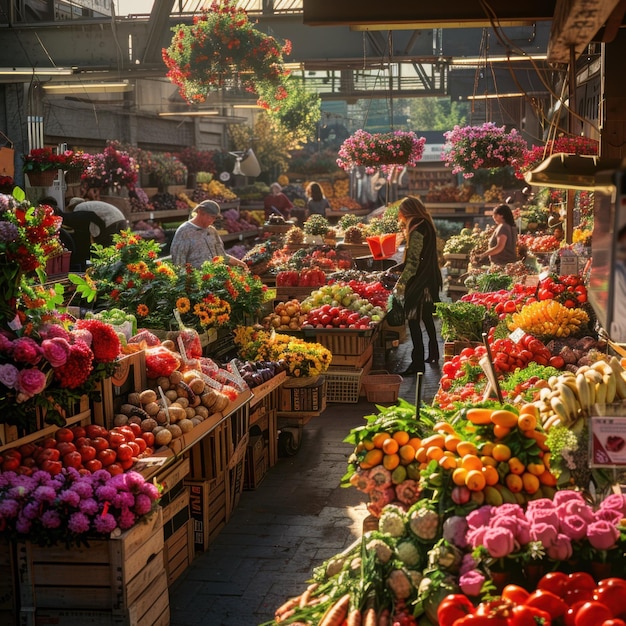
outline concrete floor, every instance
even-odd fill
[[[257,489],[244,492],[228,523],[205,553],[198,554],[192,564],[170,589],[171,626],[256,626],[273,619],[274,612],[288,597],[300,594],[305,588],[314,568],[346,548],[362,535],[362,522],[368,516],[365,494],[353,488],[340,488],[340,480],[347,468],[347,460],[354,448],[342,441],[353,427],[363,425],[363,417],[377,410],[362,397],[357,404],[329,404],[325,411],[305,425],[301,446],[294,456],[282,458],[269,471]],[[402,371],[410,362],[411,339],[386,353],[385,366],[389,372]],[[430,402],[436,391],[440,377],[439,365],[427,365],[422,384],[422,401]],[[404,378],[398,395],[412,403],[416,401],[416,377]]]

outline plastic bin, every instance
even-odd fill
[[[359,400],[361,380],[363,369],[352,369],[336,367],[331,367],[325,373],[327,384],[327,401],[339,403],[357,403]]]
[[[368,402],[377,403],[395,403],[398,399],[400,386],[403,381],[402,376],[385,372],[371,373],[362,377],[362,386],[365,391]]]
[[[395,233],[376,236],[371,236],[366,238],[368,244],[371,252],[375,260],[380,260],[388,258],[394,255],[397,249],[397,237]]]

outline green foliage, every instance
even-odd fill
[[[432,98],[417,98],[409,100],[409,114],[412,127],[422,130],[437,130],[446,131],[454,127],[454,125],[462,125],[466,124],[469,114],[469,103],[452,102],[449,98],[430,97]]]

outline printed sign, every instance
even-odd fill
[[[603,467],[626,466],[626,417],[618,416],[606,417],[592,416],[590,420],[590,442],[590,467]]]

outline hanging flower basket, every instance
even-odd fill
[[[29,182],[31,187],[48,187],[52,186],[57,174],[57,170],[47,170],[45,171],[33,171],[27,173]]]
[[[365,167],[368,173],[372,173],[375,169],[380,168],[384,170],[395,165],[403,165],[412,166],[422,159],[426,138],[418,138],[414,132],[399,131],[384,133],[371,134],[363,130],[357,130],[352,136],[345,140],[339,150],[337,162],[338,166],[347,171],[359,166]]]
[[[462,173],[464,178],[472,178],[477,170],[484,169],[494,170],[502,167],[513,166],[522,160],[527,146],[526,142],[516,129],[507,132],[504,126],[498,128],[492,121],[479,126],[467,126],[462,128],[458,125],[451,131],[444,133],[445,141],[442,158],[447,166],[452,168],[452,173]]]
[[[172,28],[174,34],[170,46],[162,51],[163,60],[168,70],[167,77],[179,87],[180,95],[189,103],[205,102],[211,91],[226,88],[257,93],[272,93],[279,101],[287,96],[283,82],[290,72],[285,68],[283,57],[291,52],[291,43],[287,40],[283,45],[274,38],[260,31],[249,21],[246,11],[230,0],[216,0],[195,19],[192,25],[180,24]]]

